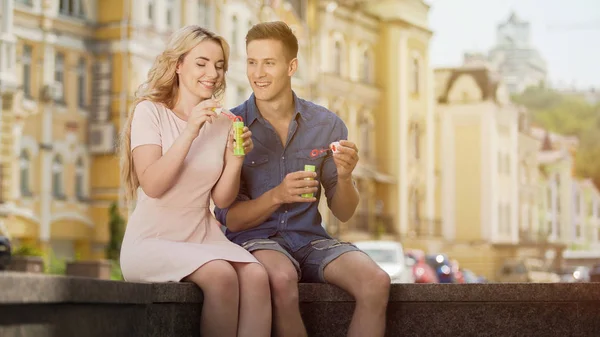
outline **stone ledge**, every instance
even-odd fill
[[[73,337],[87,336],[168,337],[199,336],[199,318],[202,308],[202,293],[194,284],[176,283],[130,283],[74,277],[51,276],[35,274],[0,272],[0,337],[52,336]],[[443,284],[396,284],[392,286],[387,313],[387,336],[573,336],[600,337],[600,283],[580,284],[469,284],[465,285]],[[354,307],[354,300],[343,291],[333,286],[320,284],[300,284],[300,307],[310,337],[345,337]]]
[[[0,303],[118,303],[142,304],[157,303],[202,303],[202,294],[195,285],[188,283],[137,283],[110,281],[79,277],[52,276],[32,273],[0,272]],[[600,301],[600,283],[571,283],[525,284],[513,283],[495,284],[394,284],[391,289],[390,302],[569,302],[593,302]],[[352,297],[335,286],[320,284],[300,284],[300,301],[308,303],[313,302],[344,302],[353,301]]]

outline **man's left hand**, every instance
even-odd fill
[[[244,127],[242,136],[241,137],[243,142],[244,152],[246,154],[253,150],[253,146],[252,133],[248,127]],[[237,158],[241,161],[243,161],[244,156],[233,156],[233,149],[235,146],[235,142],[234,131],[232,127],[228,136],[227,149],[228,157],[233,158]]]
[[[347,140],[339,140],[340,146],[337,148],[338,152],[333,154],[333,158],[337,168],[338,179],[347,180],[351,179],[353,170],[356,166],[359,159],[358,153],[358,149],[354,143]]]

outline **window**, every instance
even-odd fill
[[[413,127],[413,128],[411,136],[411,145],[413,157],[414,159],[419,160],[420,158],[420,133],[421,133],[420,129],[419,124],[415,123]]]
[[[412,86],[412,93],[414,94],[418,94],[419,92],[420,81],[420,77],[419,60],[415,57],[414,59],[413,57],[412,72],[412,81],[413,79]]]
[[[20,154],[19,160],[20,174],[20,191],[22,196],[31,196],[30,183],[30,169],[31,163],[29,155],[27,151],[23,149]]]
[[[80,108],[87,108],[86,95],[87,91],[86,66],[86,61],[84,58],[80,58],[77,69],[78,94],[78,104]]]
[[[362,67],[361,80],[365,83],[371,83],[371,59],[368,51],[366,49],[363,53],[362,58]]]
[[[64,199],[64,191],[63,174],[64,168],[62,159],[60,155],[55,155],[52,165],[52,195],[57,199]]]
[[[83,2],[80,0],[60,0],[59,7],[59,13],[63,15],[79,17],[84,17],[85,12],[84,14]]]
[[[304,19],[306,15],[305,14],[305,6],[304,1],[306,0],[288,0],[295,12],[298,16],[300,19]]]
[[[83,159],[80,156],[77,160],[75,170],[75,192],[77,199],[81,201],[85,199],[85,167]]]
[[[15,2],[20,3],[28,6],[32,6],[33,2],[33,0],[18,0]]]
[[[63,102],[64,104],[64,81],[65,73],[64,75],[65,67],[64,63],[65,61],[65,57],[63,53],[58,53],[56,54],[55,65],[55,73],[54,77],[55,81],[59,84],[62,90],[60,90],[60,96],[56,97],[58,102]]]
[[[203,26],[208,28],[212,27],[212,17],[210,5],[210,0],[198,0],[198,17],[200,18],[200,22],[199,24]]]
[[[364,116],[360,123],[360,142],[361,152],[365,159],[370,159],[371,155],[371,142],[370,140],[371,136],[372,126],[367,116]]]
[[[334,48],[333,69],[335,74],[339,76],[343,75],[342,74],[342,47],[340,41],[335,41]]]
[[[417,188],[414,188],[412,193],[411,200],[412,216],[413,220],[417,225],[420,221],[420,196],[419,192]]]
[[[166,4],[166,24],[169,28],[173,27],[174,19],[173,14],[174,16],[174,4],[173,0],[168,0]]]
[[[28,45],[23,45],[23,54],[22,58],[23,66],[23,90],[25,97],[31,98],[31,87],[32,65],[32,47]]]
[[[152,21],[154,17],[154,0],[148,0],[147,11],[147,16],[149,20],[149,22],[152,26]]]
[[[236,104],[242,103],[245,99],[246,97],[246,90],[244,87],[240,86],[241,87],[237,87],[237,91],[236,96],[237,94],[237,100]]]
[[[232,18],[232,28],[230,42],[231,40],[231,47],[234,52],[236,55],[239,47],[238,44],[238,25],[239,25],[237,16],[234,15]]]

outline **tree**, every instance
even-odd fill
[[[548,88],[540,87],[531,87],[521,94],[512,97],[514,102],[524,105],[530,112],[534,122],[542,127],[559,134],[577,136],[579,140],[579,146],[577,150],[575,161],[575,170],[578,175],[584,178],[591,178],[598,188],[600,185],[600,150],[600,104],[592,105],[580,97],[564,94]]]
[[[111,260],[117,261],[119,260],[121,245],[124,233],[124,226],[125,222],[119,211],[119,209],[116,202],[113,202],[109,209],[109,213],[110,221],[109,219],[110,240],[108,245],[106,251],[107,258]]]

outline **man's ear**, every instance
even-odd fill
[[[294,75],[297,70],[298,66],[298,60],[299,59],[295,58],[290,61],[288,69],[288,76],[291,77]]]

